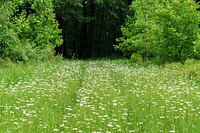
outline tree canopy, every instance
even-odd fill
[[[135,0],[130,7],[135,12],[133,16],[129,16],[125,26],[121,28],[123,36],[117,40],[121,43],[114,48],[121,50],[125,55],[129,56],[133,54],[137,54],[141,55],[145,59],[157,59],[162,62],[173,61],[183,61],[189,58],[194,58],[199,57],[200,53],[199,48],[200,45],[199,40],[199,33],[200,15],[198,10],[199,6],[195,1],[191,0],[173,0],[175,1],[167,0],[164,1],[160,0],[153,0],[155,1],[147,0],[143,1],[139,0]]]
[[[35,1],[21,0],[17,1],[13,0],[14,1],[2,1],[0,4],[0,14],[1,12],[0,21],[1,32],[0,37],[0,53],[2,57],[9,58],[13,60],[21,61],[34,60],[44,60],[53,57],[54,48],[62,44],[62,40],[60,36],[61,32],[58,28],[58,24],[56,20],[52,4],[52,0],[33,0]]]
[[[144,0],[85,0],[19,0],[17,1],[11,0],[9,1],[1,1],[0,4],[0,29],[0,53],[1,57],[9,58],[13,60],[20,60],[24,61],[29,60],[42,60],[50,58],[54,55],[54,52],[61,54],[65,57],[71,58],[75,57],[80,58],[87,58],[111,56],[115,54],[123,53],[124,56],[134,58],[142,58],[142,60],[157,60],[161,62],[183,61],[189,58],[200,58],[200,38],[199,23],[200,19],[199,12],[199,4],[193,0]]]

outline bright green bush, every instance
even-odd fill
[[[142,63],[142,59],[143,60],[141,55],[139,54],[134,53],[134,54],[131,55],[131,62],[136,63],[140,63],[138,64]]]
[[[189,79],[193,79],[199,83],[200,83],[200,62],[195,60],[187,59],[184,64],[184,67],[182,69],[182,75]]]
[[[7,21],[0,22],[2,27],[2,33],[0,36],[0,46],[1,44],[0,53],[2,57],[8,57],[13,60],[27,61],[30,60],[45,60],[50,58],[53,56],[54,48],[62,43],[62,40],[60,36],[61,31],[58,28],[58,24],[55,19],[55,15],[53,12],[52,0],[41,0],[25,1],[25,0],[17,3],[9,2],[2,2],[0,12],[2,14],[1,19]],[[30,5],[29,9],[35,12],[27,12],[27,8],[26,5]]]
[[[9,46],[10,45],[18,44],[19,43],[19,39],[18,39],[17,35],[12,28],[9,27],[13,24],[10,21],[10,17],[14,15],[14,12],[17,5],[21,3],[17,3],[14,1],[1,1],[0,4],[0,15],[1,13],[0,18],[0,52],[1,56],[7,55],[10,52],[7,49]]]
[[[199,33],[200,33],[199,29],[200,17],[198,9],[199,5],[192,0],[178,0],[174,1],[168,0],[163,1],[157,0],[152,1],[150,0],[140,1],[142,0],[135,0],[130,7],[134,12],[133,17],[128,17],[127,21],[125,26],[121,28],[124,37],[117,39],[121,43],[117,46],[115,46],[116,49],[121,50],[124,54],[129,56],[133,53],[140,53],[145,58],[156,58],[163,62],[181,61],[184,62],[187,58],[196,57],[200,57],[200,41]]]

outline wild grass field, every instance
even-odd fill
[[[118,60],[82,61],[74,60],[65,60],[67,61],[37,64],[12,64],[4,66],[0,66],[0,133],[51,133],[55,132],[66,133],[153,133],[196,133],[200,132],[200,91],[196,74],[198,67],[191,70],[187,65],[183,65],[178,63],[170,64],[163,66],[150,65],[145,67],[137,65],[133,65],[124,61]]]

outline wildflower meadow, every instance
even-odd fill
[[[80,61],[82,60],[68,60],[64,61],[51,63],[44,63],[36,65],[30,64],[19,64],[4,66],[0,66],[0,133],[51,133],[55,132],[64,133],[196,133],[200,132],[200,93],[198,83],[192,77],[188,77],[182,72],[184,65],[180,64],[171,64],[163,66],[158,66],[154,65],[144,66],[134,65],[118,60]]]

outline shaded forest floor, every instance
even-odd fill
[[[123,60],[107,60],[93,61],[65,60],[67,61],[52,62],[37,64],[9,64],[0,66],[0,128],[2,133],[7,132],[33,133],[38,132],[42,132],[46,133],[53,132],[81,132],[94,133],[139,132],[151,132],[155,133],[159,132],[172,132],[193,133],[200,132],[200,96],[199,87],[200,63],[189,60],[184,65],[179,63],[167,64],[163,66],[159,66],[151,65],[147,66],[135,65]]]

